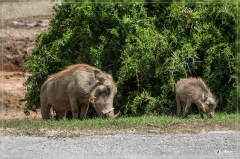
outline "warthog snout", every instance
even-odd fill
[[[209,113],[209,117],[212,118],[214,117],[214,111]]]

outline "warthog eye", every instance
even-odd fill
[[[112,86],[108,85],[106,87],[107,94],[109,95],[111,91],[111,87]]]

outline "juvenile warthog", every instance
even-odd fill
[[[176,85],[176,91],[177,111],[177,116],[180,116],[181,112],[181,109],[180,100],[184,101],[186,104],[183,115],[186,118],[191,107],[191,104],[194,103],[197,105],[200,115],[203,119],[203,112],[209,114],[210,118],[214,116],[214,112],[217,104],[217,102],[214,96],[211,92],[210,90],[205,83],[201,78],[191,78],[187,79],[185,78],[179,80]]]
[[[41,89],[40,99],[41,103],[41,114],[43,119],[48,119],[49,117],[50,108],[53,107],[58,113],[60,120],[65,116],[66,111],[71,110],[74,119],[77,119],[79,113],[78,106],[82,107],[81,108],[80,115],[80,119],[86,118],[86,116],[90,102],[100,117],[104,115],[111,118],[118,117],[119,113],[114,116],[113,105],[113,101],[114,97],[117,92],[117,88],[111,75],[104,72],[94,67],[84,64],[75,64],[77,65],[72,65],[61,71],[55,74],[50,76],[42,86]]]

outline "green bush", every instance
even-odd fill
[[[175,114],[176,110],[175,93],[175,84],[180,78],[191,77],[201,77],[204,79],[218,99],[218,103],[217,111],[233,112],[236,111],[236,78],[235,74],[236,68],[236,51],[235,40],[237,36],[235,29],[237,23],[236,6],[233,4],[190,4],[180,5],[175,3],[146,5],[142,4],[106,3],[102,4],[90,3],[64,3],[63,5],[54,7],[54,18],[50,23],[50,28],[48,33],[43,33],[38,36],[36,40],[36,46],[25,65],[25,71],[29,71],[32,75],[25,84],[27,87],[26,97],[27,101],[26,110],[33,110],[40,107],[40,102],[39,95],[41,86],[48,76],[64,68],[68,65],[78,63],[86,63],[97,67],[107,72],[111,72],[118,86],[118,92],[115,98],[115,104],[116,110],[123,109],[124,114],[129,115],[158,114]]]

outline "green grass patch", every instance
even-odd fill
[[[171,133],[198,133],[202,131],[230,130],[240,130],[238,126],[240,122],[239,118],[239,114],[233,114],[217,113],[214,118],[210,119],[208,118],[202,119],[197,115],[191,115],[186,119],[173,116],[152,116],[130,117],[121,117],[117,119],[103,119],[97,118],[85,120],[66,120],[68,119],[60,120],[36,120],[14,121],[9,122],[3,124],[5,133],[15,135],[45,136],[56,137],[72,137],[84,135],[101,135],[123,133],[150,133],[154,134]]]

